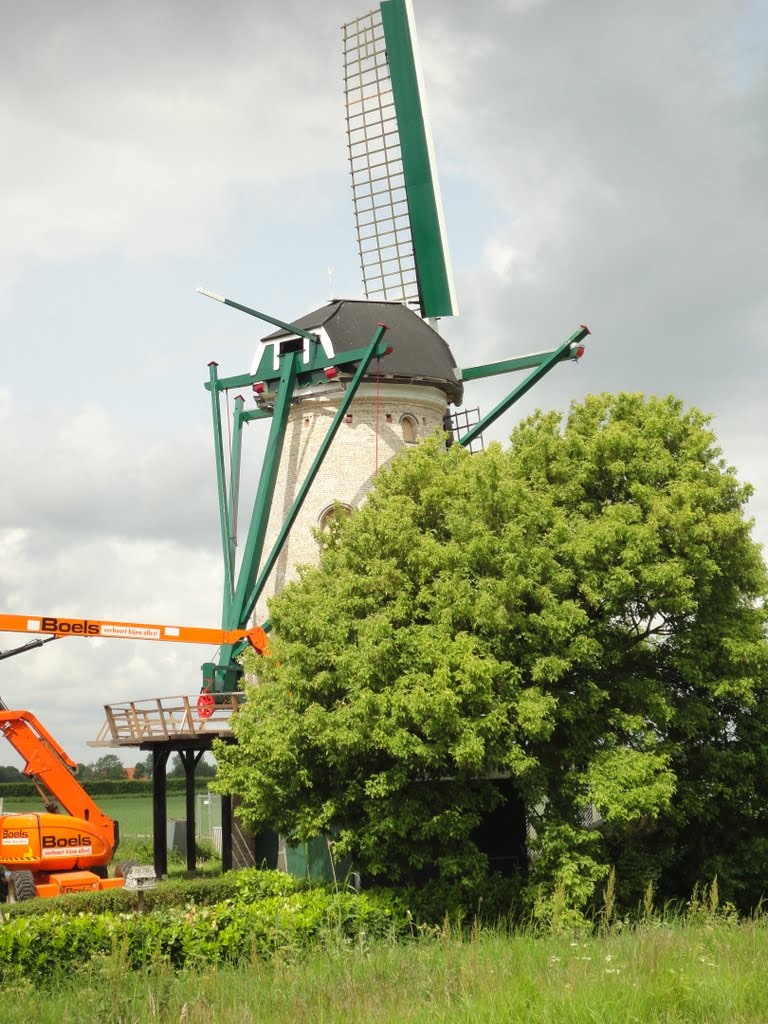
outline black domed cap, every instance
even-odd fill
[[[449,400],[459,407],[463,400],[463,387],[457,365],[446,342],[426,322],[400,302],[335,299],[326,305],[294,321],[295,326],[310,331],[324,327],[337,355],[350,350],[364,348],[370,343],[379,323],[387,324],[386,343],[394,351],[378,360],[378,380],[436,387],[444,392]],[[264,341],[290,337],[289,331],[280,330],[267,336]],[[363,378],[370,383],[377,375],[375,368]]]

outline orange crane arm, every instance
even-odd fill
[[[93,619],[65,618],[60,616],[0,614],[0,631],[27,633],[41,633],[58,636],[102,637],[114,639],[130,639],[217,645],[234,644],[243,639],[247,639],[253,648],[262,655],[266,652],[268,644],[266,633],[261,627],[231,630]]]
[[[56,799],[69,815],[88,821],[101,831],[112,849],[115,845],[115,833],[114,822],[103,813],[72,774],[77,768],[76,764],[32,713],[25,710],[0,710],[0,732],[25,762],[23,773],[33,778],[35,782]]]

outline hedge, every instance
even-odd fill
[[[121,795],[125,796],[152,795],[152,780],[144,780],[109,779],[110,780],[93,780],[79,781],[85,791],[92,796]],[[0,797],[37,797],[37,791],[33,782],[24,781],[12,783],[0,783]],[[167,791],[171,793],[185,793],[186,779],[178,777],[171,777],[166,779]],[[196,791],[206,791],[206,780],[196,780]]]
[[[57,909],[49,913],[5,918],[0,926],[0,984],[25,979],[35,984],[52,983],[109,955],[117,956],[127,969],[139,970],[165,962],[175,969],[235,963],[282,954],[297,954],[317,946],[410,933],[409,913],[384,893],[335,892],[329,887],[311,886],[283,874],[251,870],[232,875],[236,889],[230,897],[206,907],[197,902],[181,907],[159,906],[149,914],[66,912]]]
[[[130,913],[137,908],[137,893],[118,888],[95,892],[83,892],[45,899],[37,899],[0,906],[0,911],[7,920],[23,917],[43,916],[54,912],[68,918],[82,914],[119,913]],[[187,906],[194,903],[199,906],[212,905],[237,896],[241,888],[236,874],[230,872],[225,875],[206,879],[177,879],[159,882],[155,888],[145,892],[145,906],[148,911]],[[265,893],[269,889],[265,881]],[[293,881],[289,876],[281,876]]]

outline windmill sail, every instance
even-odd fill
[[[344,74],[348,144],[355,221],[365,295],[369,299],[402,300],[428,318],[456,315],[457,311],[423,85],[410,0],[384,0],[377,9],[344,25]]]

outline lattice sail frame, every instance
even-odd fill
[[[344,80],[349,161],[352,180],[353,206],[364,290],[368,299],[401,301],[417,309],[424,318],[456,315],[457,309],[418,50],[410,0],[383,0],[379,8],[343,25]]]
[[[344,81],[349,164],[352,181],[353,206],[364,292],[367,299],[402,301],[418,309],[420,302],[398,128],[381,13],[378,8],[343,26]]]

